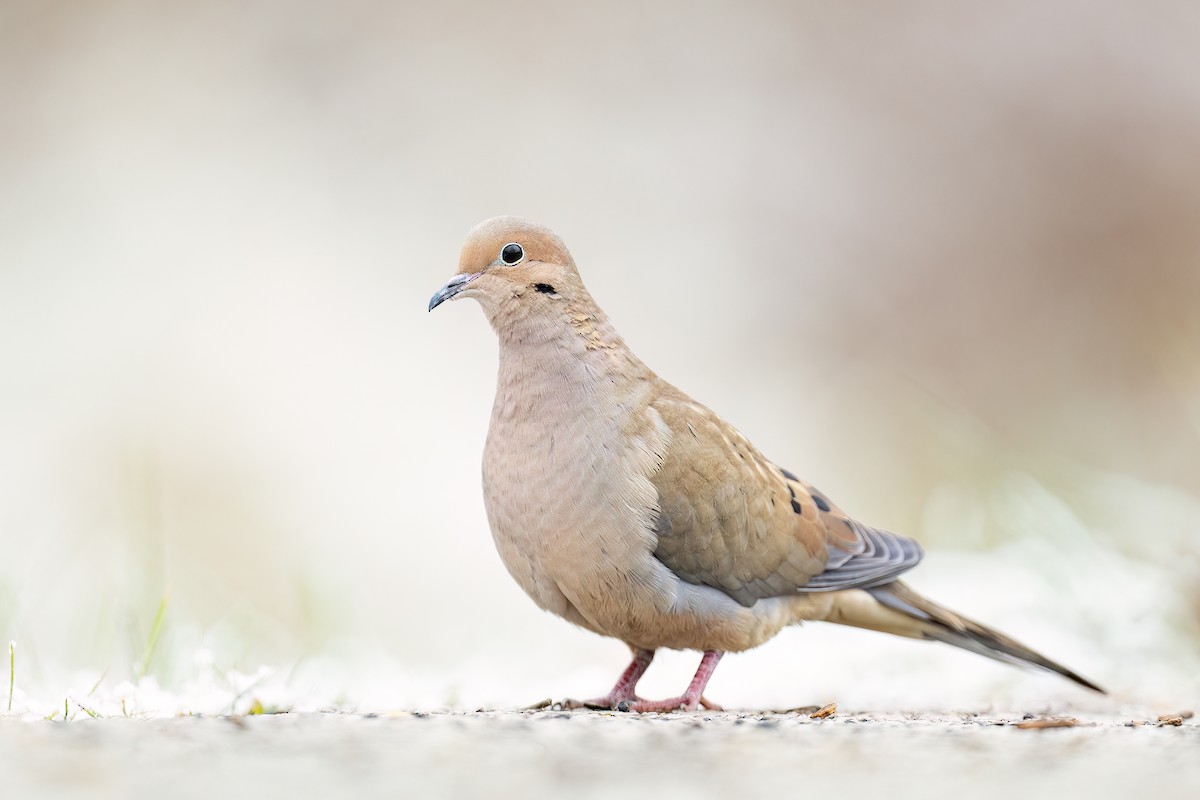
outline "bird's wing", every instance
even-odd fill
[[[705,407],[683,396],[669,392],[652,404],[671,432],[670,443],[652,480],[658,494],[655,556],[683,580],[717,588],[747,607],[759,599],[802,592],[823,592],[877,586],[890,581],[919,562],[923,551],[914,540],[866,526],[848,517],[819,492],[769,461],[743,436]]]

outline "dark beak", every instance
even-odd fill
[[[431,311],[444,302],[452,298],[464,289],[469,282],[479,277],[480,273],[472,274],[459,274],[450,279],[446,284],[433,295],[429,303],[428,310]]]

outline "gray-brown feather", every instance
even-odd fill
[[[766,460],[749,441],[718,419],[712,412],[680,394],[664,398],[656,407],[672,434],[669,447],[652,479],[658,498],[654,527],[657,540],[654,556],[683,580],[721,590],[744,606],[751,606],[760,599],[804,592],[824,592],[878,585],[915,566],[922,556],[916,541],[868,527],[848,518],[819,492]]]

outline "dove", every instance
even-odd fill
[[[632,661],[607,695],[563,705],[653,713],[712,707],[703,692],[723,654],[756,648],[791,624],[824,621],[950,644],[997,660],[1050,670],[1099,693],[1097,685],[1002,633],[931,602],[899,579],[922,560],[923,550],[915,540],[864,524],[850,516],[818,489],[767,458],[728,422],[663,379],[634,355],[585,287],[568,248],[550,228],[518,217],[502,216],[483,221],[468,233],[455,275],[429,300],[430,311],[450,300],[472,298],[480,304],[499,341],[497,388],[483,456],[483,498],[496,549],[511,576],[539,607],[596,634],[619,639],[632,650]],[[635,687],[659,648],[702,652],[699,668],[683,695],[665,700],[642,699]]]

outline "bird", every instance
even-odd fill
[[[953,645],[997,660],[1048,670],[1103,694],[1096,684],[1004,634],[926,599],[899,578],[922,561],[923,548],[913,539],[864,524],[848,514],[815,487],[773,462],[723,418],[663,379],[636,357],[589,293],[563,240],[546,226],[515,216],[498,216],[479,223],[466,235],[455,274],[429,299],[429,312],[448,301],[470,298],[479,302],[499,341],[497,387],[482,461],[483,498],[495,546],[509,574],[538,606],[586,630],[625,642],[633,658],[608,694],[582,701],[564,700],[563,707],[649,712],[718,708],[703,693],[723,654],[758,647],[788,626],[808,621],[825,621]],[[682,695],[664,700],[643,699],[635,690],[658,650],[664,649],[702,652],[697,672]]]

